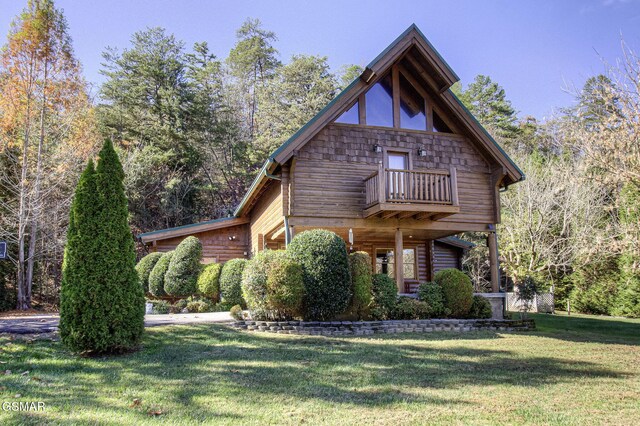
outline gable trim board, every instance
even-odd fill
[[[410,48],[415,47],[437,73],[436,77],[442,81],[442,87],[434,87],[440,94],[440,99],[450,108],[472,136],[478,141],[491,157],[505,169],[506,174],[500,186],[507,186],[525,179],[525,175],[493,138],[481,125],[450,89],[451,85],[460,79],[416,26],[414,23],[369,64],[363,73],[341,92],[315,116],[271,154],[233,214],[238,217],[245,215],[259,189],[280,164],[284,163],[294,156],[294,152],[309,141],[323,128],[334,120],[369,87],[376,82],[391,65],[402,57]]]

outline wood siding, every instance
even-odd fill
[[[461,249],[437,242],[434,242],[434,273],[444,269],[453,268],[460,269],[461,263],[462,250]]]
[[[298,152],[292,178],[294,184],[292,194],[292,215],[303,216],[362,218],[365,203],[364,180],[377,170],[379,162],[383,161],[383,154],[373,152],[373,145],[378,144],[389,150],[404,149],[411,151],[414,170],[447,170],[454,166],[457,172],[460,212],[440,220],[464,223],[495,223],[496,213],[494,205],[495,190],[491,184],[490,166],[466,138],[458,135],[433,133],[351,125],[332,124],[326,127]],[[422,147],[428,152],[426,157],[417,156],[418,147]]]
[[[262,250],[259,243],[259,235],[262,234],[267,245],[271,248],[270,242],[267,235],[275,230],[283,220],[283,205],[280,181],[271,181],[269,186],[260,197],[256,204],[252,209],[250,226],[251,234],[251,243],[250,243],[252,254]]]
[[[196,237],[201,241],[203,248],[203,262],[210,263],[214,261],[222,263],[234,258],[246,258],[245,253],[249,253],[248,235],[249,237],[249,229],[248,224],[191,234]],[[154,251],[165,252],[175,249],[180,242],[189,235],[182,236],[158,241]],[[229,237],[236,237],[231,241]]]

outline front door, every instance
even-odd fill
[[[387,157],[389,173],[388,174],[388,183],[389,199],[405,199],[405,178],[406,174],[402,171],[409,169],[408,158],[407,153],[389,152]]]

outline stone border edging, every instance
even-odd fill
[[[326,322],[304,321],[254,321],[248,320],[232,322],[231,326],[238,329],[256,332],[263,332],[283,334],[336,336],[386,334],[412,332],[424,333],[442,331],[462,332],[482,330],[501,331],[526,331],[535,329],[535,323],[533,319],[523,320],[464,319],[427,319],[423,320],[396,320],[374,321],[334,321]]]

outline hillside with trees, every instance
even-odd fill
[[[101,139],[111,138],[122,163],[131,234],[228,216],[238,204],[254,176],[268,155],[335,97],[361,70],[352,64],[332,72],[326,57],[301,53],[283,59],[278,51],[276,34],[263,27],[258,19],[248,19],[237,31],[235,44],[224,58],[215,56],[206,41],[189,46],[163,28],[147,28],[132,35],[128,45],[104,49],[101,72],[105,80],[93,98],[74,53],[64,14],[50,0],[30,1],[22,14],[16,17],[0,55],[0,240],[8,240],[10,261],[0,262],[0,307],[57,306],[62,275],[62,261],[73,190],[88,159],[95,158]],[[498,227],[503,272],[513,283],[529,277],[555,292],[557,305],[589,312],[640,317],[640,60],[629,48],[620,53],[624,60],[605,74],[593,76],[575,94],[575,105],[561,110],[543,122],[515,110],[503,88],[488,76],[479,75],[469,85],[455,84],[453,91],[523,170],[528,179],[502,192],[502,222]],[[488,254],[481,236],[463,236],[478,243],[464,263],[478,290],[488,285]]]

